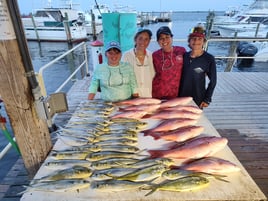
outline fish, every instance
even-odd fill
[[[84,132],[86,131],[78,132],[67,132],[63,131],[65,132],[61,132],[57,135],[66,145],[75,146],[81,146],[86,145],[90,142],[91,142],[96,138],[96,134],[90,133]]]
[[[102,141],[111,140],[124,139],[137,140],[138,138],[138,134],[135,132],[131,133],[113,133],[115,134],[110,133],[101,135],[96,137],[92,142],[98,142]]]
[[[164,150],[148,150],[148,151],[152,158],[159,157],[165,157],[175,159],[197,159],[210,156],[223,149],[227,144],[228,140],[224,137],[209,136],[207,137],[202,137],[193,139],[185,142],[186,143],[179,144],[176,146],[170,149]]]
[[[133,172],[134,169],[133,168],[129,168],[120,167],[116,168],[111,168],[99,170],[95,170],[91,176],[89,177],[94,180],[99,181],[110,179],[113,179],[113,177],[118,177],[124,175],[128,173]]]
[[[150,104],[160,104],[161,102],[161,100],[160,99],[152,98],[134,98],[136,99],[132,99],[120,101],[115,104],[118,105],[135,105]]]
[[[173,180],[168,180],[164,181],[159,184],[154,184],[150,186],[148,187],[150,188],[144,188],[147,190],[152,190],[145,195],[146,196],[147,196],[151,194],[157,190],[169,191],[180,192],[197,190],[208,186],[209,185],[209,181],[207,178],[199,176],[188,176]]]
[[[199,176],[204,177],[210,179],[210,178],[214,178],[225,182],[230,182],[222,178],[227,176],[223,175],[215,174],[211,174],[203,172],[198,172],[176,168],[177,169],[170,169],[163,172],[161,176],[166,179],[171,180],[180,179],[178,178],[189,176]]]
[[[124,139],[114,139],[102,141],[96,142],[93,144],[99,146],[109,145],[113,144],[114,145],[125,145],[136,146],[138,145],[138,141],[136,140],[130,139],[126,139],[122,138]]]
[[[198,119],[202,116],[199,114],[187,111],[169,110],[163,110],[165,111],[161,111],[151,114],[147,114],[142,117],[144,120],[144,118],[159,119],[168,119],[181,118],[194,119]]]
[[[150,133],[154,132],[169,131],[177,129],[183,127],[193,125],[197,123],[197,120],[195,119],[188,119],[180,118],[176,118],[174,119],[170,119],[161,121],[160,123],[153,128],[141,131],[142,132],[144,133],[144,136],[150,135]]]
[[[118,167],[125,167],[125,165],[132,164],[138,161],[139,161],[139,159],[129,158],[108,158],[110,159],[105,159],[97,161],[95,161],[91,162],[90,167],[91,168],[95,170],[99,170],[111,168]]]
[[[76,165],[69,168],[61,170],[56,171],[50,174],[40,178],[36,179],[35,179],[31,182],[35,183],[38,181],[50,181],[66,179],[82,179],[89,178],[92,173],[92,170],[87,167]]]
[[[118,192],[128,190],[137,190],[144,186],[148,185],[148,182],[135,182],[124,180],[119,180],[109,179],[111,180],[99,181],[92,181],[90,187],[95,190],[107,192]]]
[[[85,167],[90,167],[90,162],[86,160],[74,159],[64,159],[60,160],[55,160],[49,161],[44,164],[44,167],[51,169],[61,169],[74,166],[77,165]]]
[[[58,139],[59,139],[65,144],[71,146],[80,146],[88,144],[90,141],[87,139],[82,137],[78,137],[63,135],[57,134]]]
[[[160,104],[143,104],[139,105],[133,105],[125,107],[119,107],[119,111],[133,111],[140,110],[145,111],[149,113],[153,112],[160,108]]]
[[[51,153],[51,157],[52,157],[59,160],[62,159],[78,159],[82,160],[86,159],[87,155],[91,152],[85,151],[68,151],[64,152],[62,151],[58,151],[60,152],[55,152]]]
[[[125,118],[121,117],[123,118],[115,118],[111,119],[110,117],[109,121],[111,121],[113,123],[132,123],[130,122],[138,123],[143,122],[137,119],[130,118],[124,117]]]
[[[135,169],[134,171],[118,177],[114,177],[114,179],[118,180],[122,180],[135,181],[135,182],[140,181],[149,181],[157,178],[161,176],[163,172],[170,168],[169,167],[163,164],[162,164],[151,165],[153,166],[144,167],[139,169]]]
[[[175,163],[174,160],[167,158],[153,158],[155,159],[145,158],[147,159],[140,160],[134,163],[126,165],[126,167],[141,168],[142,168],[158,164],[162,164],[169,167],[170,166],[174,164]]]
[[[180,105],[186,105],[192,101],[194,99],[191,97],[177,97],[179,98],[175,98],[165,101],[161,102],[160,107],[160,109],[168,107],[172,107]]]
[[[140,119],[145,115],[148,113],[145,111],[138,110],[136,111],[128,111],[115,114],[111,116],[112,119],[119,118],[129,118],[136,119]]]
[[[95,127],[97,131],[98,130],[108,132],[119,131],[123,130],[127,130],[138,131],[147,126],[146,122],[145,124],[120,124],[122,125],[118,124],[113,124],[106,127],[102,127],[98,126]]]
[[[196,106],[192,105],[176,105],[178,106],[169,107],[165,107],[160,110],[162,111],[166,110],[177,111],[185,111],[192,112],[198,114],[204,113],[203,112],[203,110]]]
[[[171,131],[163,132],[154,132],[147,134],[153,137],[156,140],[162,139],[168,141],[184,142],[185,141],[198,136],[199,135],[204,131],[204,127],[202,126],[198,126],[194,125],[192,126],[188,126],[176,129]]]
[[[126,128],[134,128],[138,127],[139,129],[144,128],[147,126],[148,126],[148,122],[138,121],[136,122],[115,122],[108,127],[113,128],[113,127],[117,128],[117,126],[122,127],[122,126]]]
[[[20,194],[31,191],[39,191],[58,192],[59,192],[78,191],[80,191],[79,190],[90,187],[90,182],[86,180],[82,179],[62,179],[64,180],[49,181],[39,182],[32,184],[31,184],[28,186],[23,186],[26,187],[26,190],[19,193]]]
[[[181,168],[185,170],[187,170],[199,172],[203,172],[213,174],[222,174],[229,173],[238,172],[241,170],[239,166],[227,160],[215,157],[204,157],[206,158],[202,158],[183,165]]]
[[[95,152],[104,151],[116,151],[120,150],[120,152],[133,153],[138,153],[136,152],[140,151],[138,147],[127,145],[112,145],[114,144],[110,145],[96,146],[93,146],[91,149],[91,151]]]
[[[143,156],[133,153],[120,152],[120,150],[118,151],[105,151],[90,153],[86,158],[86,160],[91,161],[98,161],[103,159],[114,158],[138,158]],[[146,156],[147,158],[147,155]]]

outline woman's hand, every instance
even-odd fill
[[[139,94],[137,93],[133,94],[132,93],[132,98],[139,98]]]
[[[209,106],[209,104],[203,101],[199,106],[200,109],[202,109]]]
[[[95,96],[95,94],[93,93],[89,93],[88,96],[88,100],[93,100]]]

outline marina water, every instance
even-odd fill
[[[191,28],[201,22],[205,22],[208,12],[173,12],[172,18],[172,22],[164,22],[146,25],[144,28],[148,28],[152,30],[153,34],[153,40],[148,48],[153,51],[159,48],[159,47],[156,41],[156,31],[161,26],[170,26],[174,35],[173,39],[186,39]],[[28,41],[28,46],[32,60],[33,66],[36,73],[40,68],[76,45],[76,44],[61,43],[41,42],[42,43]],[[47,93],[49,94],[54,92],[72,72],[75,65],[83,56],[83,52],[78,52],[61,60],[51,68],[44,72],[44,77]],[[16,151],[12,148],[5,157],[0,160],[0,166],[1,168],[0,177],[1,181],[19,157]],[[268,72],[268,67],[266,62],[254,62],[249,65],[247,64],[233,67],[233,72]],[[215,56],[228,56],[229,42],[214,42],[209,44],[208,51]],[[226,66],[226,61],[217,59],[217,72],[223,72]],[[0,147],[2,150],[8,142],[4,136],[0,131]],[[174,45],[184,46],[188,51],[189,49],[186,42],[177,41],[179,42],[174,42]],[[0,111],[1,115],[7,118],[7,117],[3,107]],[[90,62],[90,42],[92,41],[87,41],[88,45],[89,61]],[[6,124],[8,129],[12,134],[12,129],[9,123]],[[64,90],[66,91],[72,86],[71,82]],[[89,69],[91,72],[93,69],[92,64],[90,63]],[[225,12],[217,12],[216,15],[221,15]]]

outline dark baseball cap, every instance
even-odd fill
[[[159,40],[160,34],[164,34],[169,35],[172,37],[173,37],[173,35],[169,27],[167,26],[164,26],[160,27],[157,31],[157,35],[156,33],[157,37],[157,40]]]

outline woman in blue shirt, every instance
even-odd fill
[[[129,64],[121,61],[122,54],[119,42],[112,41],[107,44],[107,46],[105,50],[105,54],[107,58],[107,63],[100,64],[95,68],[89,89],[89,93],[88,98],[90,100],[94,99],[95,95],[100,87],[101,93],[101,99],[114,102],[128,99],[140,96],[137,92],[137,83],[133,67]]]

